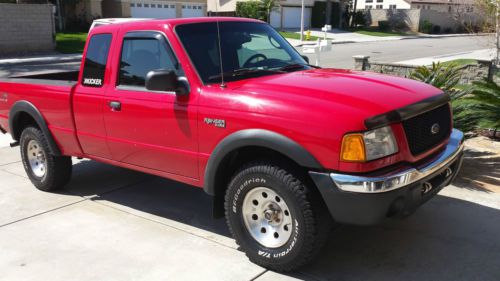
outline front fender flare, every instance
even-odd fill
[[[25,113],[31,116],[35,121],[45,136],[47,138],[51,154],[57,156],[61,155],[60,150],[55,141],[52,134],[49,129],[48,126],[39,110],[31,103],[23,100],[24,101],[17,101],[11,108],[9,112],[9,126],[12,136],[12,138],[19,142],[22,131],[21,132],[17,122],[19,117],[20,117],[21,113]]]
[[[223,139],[215,148],[211,154],[205,171],[204,180],[204,191],[213,196],[216,192],[216,181],[217,171],[224,158],[232,152],[240,148],[252,146],[257,147],[261,147],[273,150],[282,154],[293,160],[301,166],[313,169],[323,169],[322,165],[316,160],[314,156],[310,153],[301,145],[287,137],[271,131],[262,129],[245,129],[231,134]]]

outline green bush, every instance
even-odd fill
[[[241,2],[237,2],[236,5],[236,9],[235,13],[237,17],[253,18],[256,19],[263,20],[265,19],[265,15],[262,10],[261,2],[252,0],[252,1]]]
[[[380,31],[389,31],[390,29],[390,25],[388,21],[379,21],[378,23],[378,27]]]
[[[363,26],[363,27],[367,25],[367,21],[365,15],[366,14],[362,11],[356,11],[353,15],[353,20],[354,26]]]
[[[488,80],[475,82],[468,86],[458,85],[460,78],[460,70],[458,65],[453,63],[445,65],[438,63],[434,63],[431,67],[424,66],[418,67],[415,71],[411,73],[410,78],[430,84],[441,89],[450,95],[454,118],[454,126],[465,132],[473,130],[477,128],[487,128],[500,129],[500,90],[500,85],[494,82]]]
[[[432,29],[432,33],[434,34],[438,34],[441,33],[441,27],[438,25],[434,25]]]
[[[428,20],[424,20],[422,24],[420,26],[420,32],[430,34],[432,32],[433,28],[434,25],[429,21]]]

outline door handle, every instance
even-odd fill
[[[111,101],[108,103],[109,107],[113,110],[111,111],[120,111],[121,109],[121,102],[117,101]]]

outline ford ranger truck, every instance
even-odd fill
[[[72,157],[86,158],[171,179],[201,188],[213,198],[214,217],[225,216],[229,228],[236,241],[252,262],[276,271],[290,271],[310,262],[322,248],[334,223],[372,225],[387,217],[408,215],[451,182],[462,165],[463,134],[453,128],[449,97],[440,90],[424,83],[375,73],[313,67],[282,37],[270,26],[258,20],[214,17],[189,19],[149,20],[104,25],[93,28],[89,34],[79,72],[46,73],[0,80],[0,128],[12,136],[14,145],[19,145],[25,170],[35,187],[43,191],[60,189],[71,179]]]

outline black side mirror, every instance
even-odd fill
[[[301,55],[301,56],[309,65],[309,57],[305,56],[306,55]]]
[[[178,77],[174,71],[170,70],[162,69],[157,70],[153,70],[147,73],[145,85],[147,90],[156,91],[170,91],[175,92],[180,95],[187,95],[189,92],[187,84],[187,81],[184,81],[183,77]]]

